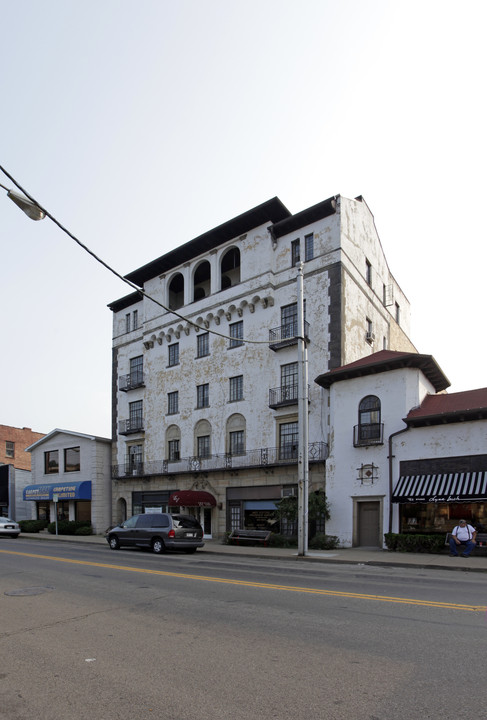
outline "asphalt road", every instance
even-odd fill
[[[86,546],[0,539],[0,643],[2,662],[0,673],[0,719],[5,720],[115,720],[155,718],[166,720],[342,719],[393,720],[414,717],[452,720],[461,717],[486,718],[487,698],[482,672],[487,626],[487,588],[484,574],[353,565],[323,565],[199,554],[157,556],[137,550],[112,551],[101,545]]]

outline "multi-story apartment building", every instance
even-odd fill
[[[233,528],[266,526],[281,496],[296,493],[298,436],[297,265],[303,262],[305,329],[308,353],[309,399],[309,490],[323,489],[330,426],[326,391],[312,380],[318,375],[382,349],[416,352],[409,338],[410,305],[389,270],[369,208],[360,196],[352,201],[338,195],[294,215],[276,197],[173,250],[126,276],[141,289],[110,304],[113,315],[113,512],[114,520],[151,508],[183,507],[200,516],[206,535],[216,537]]]

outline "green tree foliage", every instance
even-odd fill
[[[325,493],[320,490],[309,494],[308,501],[308,512],[309,522],[314,522],[321,519],[328,520],[330,517],[329,505]],[[280,500],[276,514],[277,518],[283,518],[290,522],[296,522],[298,518],[298,501],[296,496],[287,496]]]

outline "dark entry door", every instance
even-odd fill
[[[379,547],[381,544],[379,535],[380,531],[380,503],[375,501],[368,502],[358,502],[358,541],[360,546],[372,546]]]

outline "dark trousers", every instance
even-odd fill
[[[470,540],[461,542],[460,546],[456,543],[454,538],[452,536],[449,541],[450,551],[453,555],[458,555],[458,548],[465,546],[464,554],[469,556],[474,548],[475,548],[475,544]]]

